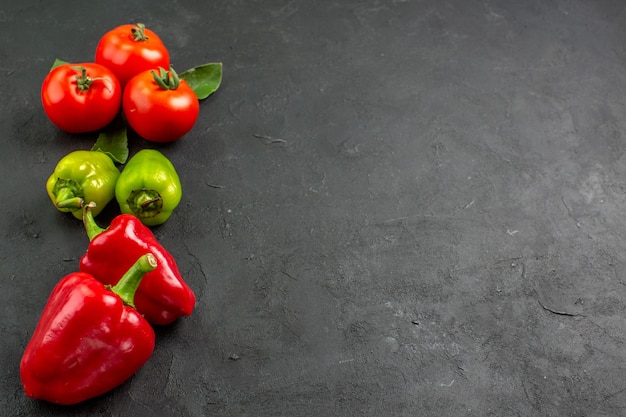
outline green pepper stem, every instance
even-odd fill
[[[68,187],[61,187],[56,190],[56,194],[55,196],[56,202],[54,203],[58,206],[57,207],[62,204],[65,200],[69,200],[75,198],[76,196],[72,189]]]
[[[153,189],[141,188],[142,189],[133,190],[127,199],[128,205],[134,215],[139,218],[144,218],[157,216],[162,211],[163,199],[159,192]]]
[[[91,241],[98,235],[106,229],[100,227],[96,222],[91,211],[92,208],[96,207],[96,203],[92,201],[87,204],[83,204],[82,211],[83,209],[83,223],[87,234],[90,241]]]
[[[62,209],[68,209],[69,211],[73,211],[77,210],[81,208],[83,204],[83,199],[80,197],[74,197],[72,198],[66,198],[60,201],[57,200],[56,205],[57,208],[63,211],[66,211]]]
[[[83,196],[83,189],[79,183],[71,179],[58,178],[52,191],[55,197],[55,204],[58,209],[65,212],[79,210],[83,204],[82,194]]]
[[[110,288],[110,290],[120,297],[125,304],[134,308],[134,296],[145,274],[154,270],[157,266],[157,261],[155,257],[152,253],[148,253],[141,256],[120,279],[116,285]]]

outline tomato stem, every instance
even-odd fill
[[[76,78],[77,86],[80,91],[87,91],[90,87],[91,83],[95,80],[87,76],[87,71],[85,67],[79,66],[77,67],[71,67],[76,70],[80,70],[81,72],[78,76],[78,73],[75,78]]]
[[[77,84],[78,89],[82,92],[89,90],[90,87],[93,82],[99,80],[104,82],[107,90],[111,91],[111,87],[106,78],[100,77],[92,78],[87,75],[87,71],[85,67],[79,66],[73,66],[72,69],[79,70],[82,72],[76,75],[75,77]]]
[[[137,23],[132,29],[131,27],[131,32],[134,41],[142,42],[148,40],[148,36],[146,36],[145,31],[145,25],[141,23]]]
[[[163,68],[159,66],[159,75],[153,70],[151,71],[153,76],[154,80],[161,89],[166,90],[173,90],[177,89],[180,84],[180,78],[171,65],[169,72]]]

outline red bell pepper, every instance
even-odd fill
[[[177,265],[173,257],[157,240],[152,231],[133,215],[121,214],[114,218],[107,229],[103,229],[98,226],[90,210],[94,203],[85,204],[83,212],[83,222],[90,241],[86,254],[80,259],[80,270],[89,273],[105,284],[114,285],[138,256],[147,252],[153,253],[159,263],[155,270],[146,274],[139,287],[135,296],[135,304],[137,309],[151,324],[158,325],[170,324],[180,317],[190,315],[195,305],[195,295],[181,276]]]
[[[132,307],[134,294],[144,274],[156,268],[156,259],[149,253],[140,257],[115,287],[109,288],[87,273],[81,272],[72,273],[62,278],[52,291],[33,334],[25,349],[20,365],[20,373],[25,393],[30,397],[64,405],[75,404],[102,394],[118,386],[132,376],[151,357],[155,344],[155,334],[150,324]]]

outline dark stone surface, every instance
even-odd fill
[[[626,127],[626,10],[622,1],[354,1],[266,1],[86,2],[21,0],[0,5],[0,98],[2,216],[0,220],[1,416],[617,416],[626,414],[624,298],[626,259],[625,131]],[[205,62],[224,62],[224,82],[217,93],[202,103],[200,119],[191,133],[175,144],[159,147],[179,169],[185,197],[172,218],[154,232],[174,255],[199,301],[192,316],[159,330],[155,355],[133,378],[109,394],[73,407],[58,407],[24,397],[19,378],[19,360],[52,287],[63,276],[75,270],[88,242],[79,222],[53,209],[44,190],[45,181],[63,154],[92,146],[95,136],[62,134],[46,119],[38,99],[41,82],[55,57],[76,62],[91,60],[99,37],[114,26],[141,21],[157,32],[170,49],[174,65],[179,71]],[[131,152],[154,146],[131,135]],[[98,218],[105,224],[118,212],[113,204]]]

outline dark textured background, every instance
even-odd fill
[[[626,6],[619,0],[441,1],[435,0],[257,1],[115,1],[99,2],[21,0],[0,5],[0,122],[1,141],[0,296],[0,415],[11,416],[626,416],[625,252]],[[62,134],[46,118],[39,102],[40,85],[53,60],[91,61],[99,36],[117,25],[142,21],[159,34],[171,51],[173,65],[180,71],[205,62],[224,62],[224,79],[220,90],[201,104],[201,115],[193,131],[174,145],[158,147],[177,166],[184,188],[184,199],[170,221],[153,230],[174,256],[199,301],[192,316],[159,330],[155,354],[133,378],[109,394],[73,407],[57,407],[24,397],[19,378],[19,360],[52,287],[63,276],[75,270],[88,241],[78,221],[53,209],[43,185],[61,156],[92,145],[96,136]],[[131,152],[154,146],[131,135]],[[114,203],[98,218],[103,225],[117,213]]]

